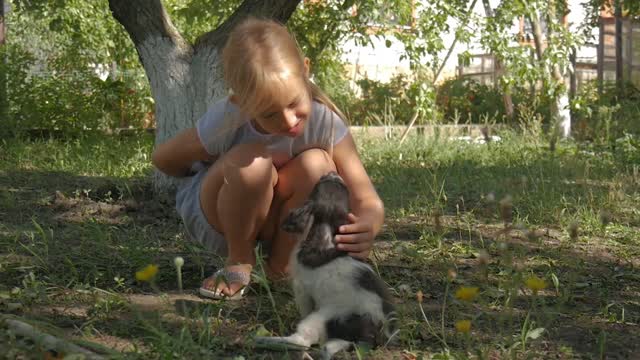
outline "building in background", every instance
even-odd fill
[[[373,40],[373,46],[362,47],[353,42],[345,43],[345,52],[343,56],[353,87],[357,88],[355,81],[366,78],[387,83],[394,75],[402,73],[406,74],[410,73],[408,60],[399,60],[404,50],[403,45],[391,36]],[[591,39],[576,51],[575,61],[575,83],[578,87],[588,81],[598,79],[598,73],[603,81],[614,81],[616,77],[616,54],[615,17],[611,11],[602,11],[600,26],[593,29]],[[445,65],[439,81],[456,76],[466,76],[485,84],[490,84],[495,81],[496,71],[493,56],[487,53],[479,44],[479,38],[471,40],[469,44],[459,43],[454,47],[451,55]],[[621,38],[623,73],[624,80],[630,80],[640,87],[640,22],[623,17]],[[567,0],[569,12],[562,20],[571,32],[577,32],[581,23],[585,20],[586,14],[582,4],[584,0]],[[523,18],[514,22],[511,30],[515,38],[519,39],[519,42],[514,41],[513,46],[532,46],[531,27]],[[454,41],[454,34],[443,34],[444,49],[437,55],[440,59],[444,58],[449,47]],[[467,50],[472,55],[469,65],[464,66],[459,63],[458,56]],[[485,12],[482,2],[478,1],[473,10],[476,16],[485,17]],[[500,0],[490,0],[490,5],[494,8],[499,4]],[[456,29],[459,25],[451,20],[450,29]],[[541,25],[544,33],[544,21]],[[388,39],[392,46],[387,46]]]

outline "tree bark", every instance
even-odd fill
[[[556,62],[552,66],[552,73],[554,81],[561,87],[562,91],[555,99],[555,110],[557,113],[557,125],[562,136],[566,138],[570,136],[571,128],[571,116],[569,96],[569,90],[566,84],[563,70]],[[556,7],[556,3],[550,1],[548,9],[548,23],[550,23],[559,17],[558,9]],[[567,9],[566,0],[562,0],[564,4],[563,9]],[[551,27],[549,26],[547,31],[551,32]],[[565,27],[567,23],[562,22]],[[551,36],[550,32],[547,36]]]
[[[615,22],[615,46],[616,68],[616,84],[619,90],[621,88],[624,79],[623,72],[623,47],[622,42],[623,34],[622,13],[622,9],[621,0],[615,0],[615,8],[614,12]]]
[[[503,102],[505,107],[505,111],[508,118],[512,121],[514,114],[514,107],[512,98],[511,93],[511,88],[507,85],[503,90]],[[504,70],[502,69],[504,68],[501,61],[498,57],[494,55],[494,68],[496,73],[501,76]],[[489,0],[482,0],[485,12],[485,16],[488,18],[494,17],[493,12],[489,2]]]
[[[543,61],[543,55],[544,51],[542,41],[542,31],[538,14],[535,10],[528,16],[532,26],[536,56],[543,71],[543,87],[550,86],[548,76],[552,76],[555,83],[561,86],[565,84],[560,67],[555,63],[550,70]],[[571,119],[570,112],[568,108],[569,104],[567,89],[563,93],[556,96],[554,100],[551,104],[551,112],[552,120],[562,133],[563,138],[570,136]],[[552,6],[549,12],[550,21],[555,16],[555,12]]]
[[[244,18],[251,15],[273,19],[285,23],[295,10],[300,0],[245,0],[238,8],[223,24],[198,38],[193,45],[188,43],[172,23],[160,0],[109,0],[110,8],[115,19],[122,24],[133,42],[150,84],[152,95],[155,101],[156,137],[156,144],[162,143],[184,129],[192,126],[212,102],[226,94],[223,83],[220,58],[220,51],[226,40],[231,29]],[[154,177],[154,188],[159,192],[165,192],[175,186],[175,180],[156,171]]]

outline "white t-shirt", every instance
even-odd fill
[[[211,155],[218,155],[236,145],[246,143],[263,143],[267,145],[272,157],[275,168],[279,168],[285,164],[291,159],[302,152],[312,148],[319,148],[329,151],[331,147],[339,143],[348,133],[348,129],[343,120],[325,105],[316,101],[312,101],[312,111],[304,126],[303,133],[294,138],[282,135],[263,134],[256,130],[249,118],[239,111],[238,107],[226,97],[211,106],[203,116],[198,120],[196,125],[198,136],[206,151]]]

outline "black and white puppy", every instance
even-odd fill
[[[379,345],[391,336],[393,329],[391,318],[394,310],[386,285],[367,263],[350,257],[347,253],[336,248],[335,236],[340,226],[347,223],[347,216],[349,212],[349,192],[346,185],[338,174],[332,172],[322,177],[315,186],[306,202],[302,207],[292,210],[282,225],[283,230],[298,234],[300,238],[292,254],[290,262],[292,282],[296,303],[303,318],[299,323],[295,333],[286,337],[262,337],[255,340],[260,344],[288,344],[304,348],[317,344],[322,345],[322,354],[324,358],[330,358],[339,351],[350,348],[353,343],[367,343],[372,347]]]

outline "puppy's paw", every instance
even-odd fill
[[[349,350],[353,348],[353,344],[352,342],[340,339],[330,339],[321,347],[320,358],[323,360],[329,360],[333,358],[335,354],[341,351]]]

